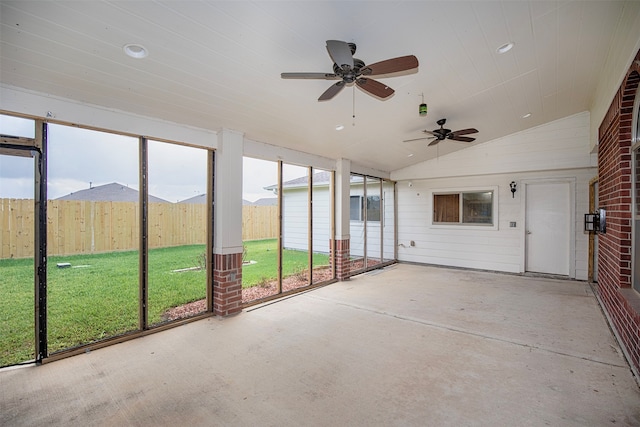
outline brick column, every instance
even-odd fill
[[[336,252],[335,256],[336,268],[336,278],[341,281],[348,280],[350,273],[350,242],[349,238],[344,240],[336,240],[335,242]]]
[[[242,311],[242,253],[235,253],[233,254],[214,254],[214,270],[213,293],[213,306],[214,314],[218,316],[227,316],[236,314]]]

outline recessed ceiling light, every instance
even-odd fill
[[[337,130],[335,131],[339,131],[344,129],[344,125],[337,125],[335,129]]]
[[[128,56],[139,59],[144,58],[149,55],[148,54],[148,50],[143,46],[138,44],[127,44],[123,46],[124,53],[125,52]]]
[[[532,114],[531,113],[527,113],[523,115],[522,116],[523,120],[524,118],[528,118],[531,117]]]
[[[506,53],[514,47],[514,43],[513,42],[509,42],[502,45],[496,49],[497,53],[502,54]]]

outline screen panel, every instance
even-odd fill
[[[151,327],[166,322],[187,318],[206,312],[207,269],[206,243],[207,229],[207,150],[155,141],[148,141],[148,247],[148,322]]]
[[[243,181],[242,236],[243,241],[242,296],[243,303],[247,303],[276,295],[279,291],[278,274],[278,261],[279,257],[278,238],[279,227],[278,222],[278,200],[277,196],[278,180],[278,163],[254,158],[244,157],[243,162]]]
[[[139,329],[139,153],[139,139],[130,137],[60,125],[49,125],[48,152],[48,199],[47,203],[48,239],[48,269],[47,273],[48,293],[48,345],[50,353],[117,336]]]

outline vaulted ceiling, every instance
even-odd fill
[[[448,129],[478,128],[477,144],[589,109],[606,61],[619,54],[615,41],[628,34],[636,38],[639,30],[628,28],[629,16],[640,15],[640,2],[598,1],[386,1],[382,2],[346,1],[254,1],[1,1],[0,6],[0,83],[55,96],[206,129],[228,128],[245,133],[246,138],[332,158],[346,158],[365,166],[389,172],[469,145],[448,140],[429,148],[428,141],[402,142],[422,135],[420,130],[437,128],[436,121],[446,117]],[[334,81],[318,80],[282,80],[280,72],[332,72],[332,62],[324,45],[330,38],[357,44],[356,56],[368,64],[399,56],[416,55],[420,64],[417,73],[380,79],[395,90],[395,94],[384,102],[349,86],[329,102],[316,100]],[[122,48],[131,42],[146,47],[149,55],[142,59],[130,58]],[[515,47],[501,55],[496,48],[511,41]],[[426,118],[417,114],[423,98],[429,109]]]

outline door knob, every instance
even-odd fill
[[[528,230],[526,232],[527,236],[528,235],[532,234],[532,232]]]

